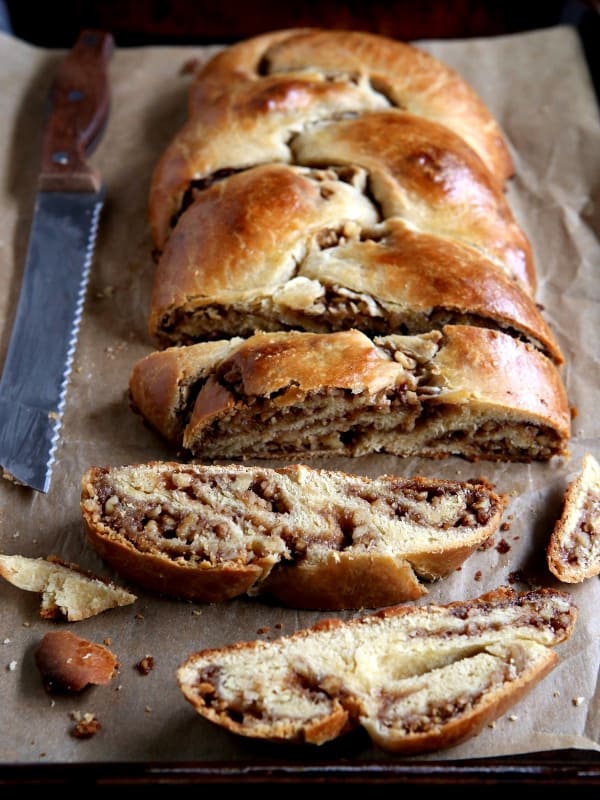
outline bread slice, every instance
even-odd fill
[[[547,549],[547,561],[550,571],[560,580],[566,583],[578,583],[600,574],[600,466],[592,453],[586,453],[578,473],[568,486],[564,496],[562,510],[551,534]]]
[[[559,659],[553,648],[570,637],[576,621],[577,609],[568,594],[545,589],[518,594],[506,586],[475,599],[443,605],[399,606],[347,621],[330,619],[286,637],[273,640],[248,641],[193,653],[178,667],[177,681],[184,696],[200,715],[236,734],[273,741],[320,745],[362,725],[377,747],[396,753],[419,753],[445,748],[477,734],[482,728],[510,708],[554,668]]]
[[[244,593],[268,595],[288,606],[319,609],[372,608],[415,599],[427,593],[426,584],[452,573],[497,530],[506,502],[484,479],[465,482],[386,475],[372,478],[296,465],[276,469],[233,464],[226,466],[155,462],[117,467],[91,467],[82,478],[81,509],[90,544],[117,572],[155,592],[202,602],[218,602]]]
[[[258,333],[246,340],[240,338],[158,350],[135,363],[128,381],[132,406],[149,424],[184,453],[203,460],[241,458],[292,458],[325,455],[357,456],[378,452],[401,456],[445,457],[453,454],[470,459],[517,461],[545,460],[567,452],[570,433],[570,411],[565,389],[555,365],[538,351],[504,333],[474,326],[449,325],[438,331],[412,336],[368,337],[355,329],[327,334],[288,332]]]
[[[18,588],[40,594],[41,598],[40,616],[45,619],[64,619],[71,622],[83,620],[112,608],[131,604],[137,600],[136,595],[106,579],[97,576],[75,564],[64,561],[55,556],[44,558],[31,558],[20,555],[12,555],[0,554],[0,576]]]

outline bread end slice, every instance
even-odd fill
[[[554,526],[547,548],[547,561],[550,571],[561,581],[567,583],[578,583],[600,574],[600,466],[592,453],[585,453],[579,472],[567,487],[563,500],[562,511]]]

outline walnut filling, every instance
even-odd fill
[[[600,558],[600,497],[590,494],[583,502],[579,520],[567,539],[562,543],[561,552],[563,559],[571,565],[584,567],[591,562]]]
[[[451,452],[475,459],[479,457],[491,460],[508,460],[528,462],[537,459],[544,460],[561,451],[562,443],[555,430],[542,425],[538,426],[528,423],[515,423],[500,421],[488,421],[470,428],[456,427],[426,442],[425,446],[428,452]],[[433,414],[444,419],[444,410],[440,407]]]
[[[563,442],[555,430],[547,426],[508,420],[475,422],[458,419],[453,407],[423,405],[428,395],[435,394],[434,388],[425,385],[416,392],[400,388],[374,396],[365,394],[357,396],[339,389],[307,394],[301,404],[276,406],[271,400],[252,397],[244,408],[238,408],[221,416],[190,436],[184,436],[184,446],[193,454],[205,458],[216,457],[220,458],[245,456],[264,457],[298,453],[308,455],[329,452],[352,456],[373,452],[389,453],[402,456],[420,453],[430,456],[453,454],[469,459],[510,460],[527,462],[537,459],[545,460],[562,450]]]
[[[354,292],[339,286],[321,286],[317,296],[301,308],[286,304],[286,298],[261,297],[253,301],[244,300],[238,304],[204,303],[201,297],[196,304],[192,299],[163,317],[157,336],[163,344],[190,344],[203,340],[212,340],[234,336],[250,337],[255,331],[301,330],[320,333],[335,332],[355,327],[371,337],[393,333],[404,335],[424,334],[432,330],[441,331],[445,325],[469,325],[501,331],[523,342],[528,342],[549,357],[552,356],[539,340],[511,326],[490,318],[441,307],[426,311],[407,309],[398,310],[394,305],[376,301],[372,296]]]
[[[378,394],[353,394],[348,390],[332,389],[322,392],[307,392],[300,403],[287,405],[274,403],[272,398],[248,398],[244,408],[235,410],[212,421],[190,440],[184,435],[183,446],[206,458],[245,454],[261,457],[289,453],[337,452],[350,455],[363,449],[362,442],[376,432],[383,436],[388,432],[411,431],[421,411],[416,394],[402,386]]]
[[[480,530],[485,538],[487,525],[502,512],[502,501],[485,482],[428,484],[422,480],[378,479],[368,481],[352,478],[325,481],[316,473],[309,478],[315,485],[299,491],[305,472],[280,473],[275,470],[207,468],[200,472],[184,465],[153,470],[97,470],[86,501],[98,524],[102,523],[109,531],[125,538],[141,552],[160,552],[164,557],[214,565],[268,563],[269,567],[280,561],[300,561],[318,550],[359,552],[376,548],[402,558],[418,545],[437,538],[461,543]]]

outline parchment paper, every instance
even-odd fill
[[[508,193],[515,215],[532,241],[539,277],[539,299],[566,355],[565,378],[571,403],[576,410],[570,459],[532,465],[374,457],[316,462],[315,466],[329,466],[369,474],[391,472],[460,478],[484,475],[510,496],[506,530],[498,534],[508,546],[479,551],[452,577],[431,586],[425,601],[443,602],[475,596],[506,582],[521,590],[533,585],[558,586],[546,568],[544,550],[565,489],[587,450],[600,457],[599,373],[600,333],[600,130],[596,101],[576,32],[567,26],[495,39],[420,43],[451,65],[473,84],[505,129],[518,171]],[[312,765],[330,759],[386,762],[398,758],[377,750],[361,732],[321,748],[286,749],[232,736],[201,719],[181,695],[175,680],[176,667],[193,651],[240,640],[276,637],[333,614],[294,611],[247,599],[202,606],[154,597],[137,588],[138,602],[78,623],[52,623],[39,619],[39,597],[0,580],[0,762],[228,762],[239,764],[273,760]],[[125,463],[174,456],[128,407],[126,388],[132,363],[154,348],[146,329],[147,302],[154,268],[145,208],[153,164],[184,118],[189,77],[181,69],[187,60],[211,56],[215,48],[149,47],[117,50],[111,63],[112,111],[106,135],[92,159],[105,178],[107,194],[50,493],[43,495],[0,480],[0,551],[38,557],[55,554],[122,583],[90,549],[83,536],[79,507],[80,478],[88,465]],[[594,579],[569,588],[581,610],[573,638],[557,649],[561,660],[556,669],[510,712],[469,742],[428,756],[435,759],[461,759],[565,748],[600,749],[600,695],[597,688],[600,647],[600,581]],[[61,52],[41,50],[0,34],[0,358],[4,361],[20,284],[33,205],[45,95]],[[118,676],[107,686],[92,687],[79,695],[52,697],[45,692],[32,652],[44,634],[58,626],[100,643],[107,640],[120,663]],[[94,713],[103,727],[92,739],[78,740],[69,735],[72,711]],[[155,668],[145,677],[134,667],[146,655],[154,656]]]

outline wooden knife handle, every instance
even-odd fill
[[[58,67],[57,74],[50,89],[42,146],[42,165],[38,188],[43,191],[84,192],[97,192],[101,186],[100,175],[86,161],[86,157],[97,143],[104,129],[109,114],[110,94],[108,75],[108,64],[114,48],[114,41],[111,33],[95,30],[83,30],[72,48]]]

